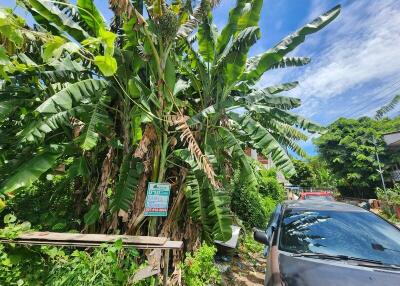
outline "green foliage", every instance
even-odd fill
[[[285,191],[282,185],[276,180],[276,169],[271,169],[267,170],[258,164],[258,162],[253,161],[251,164],[253,169],[260,169],[255,172],[257,181],[255,188],[241,181],[241,175],[236,171],[233,182],[233,187],[231,207],[233,212],[241,219],[247,228],[254,228],[252,227],[264,228],[277,203],[285,199]]]
[[[21,188],[25,188],[30,186],[44,173],[54,166],[57,160],[61,155],[59,147],[58,150],[49,150],[42,153],[27,162],[23,164],[15,171],[13,175],[6,180],[1,186],[0,193],[7,193],[12,192]]]
[[[128,282],[140,267],[137,262],[139,253],[134,249],[124,250],[122,241],[118,240],[112,245],[103,245],[92,252],[75,250],[71,253],[55,247],[22,247],[11,244],[6,245],[0,244],[0,285],[66,285],[88,285],[102,285],[106,286],[123,285],[127,285]],[[4,217],[5,228],[0,229],[0,238],[13,239],[19,236],[20,234],[30,230],[30,223],[27,222],[19,223],[14,215],[9,214]],[[154,285],[154,278],[150,278],[141,282],[140,285]]]
[[[323,28],[339,14],[340,8],[336,7],[299,30],[259,57],[249,59],[249,51],[260,37],[259,23],[263,0],[240,0],[230,14],[227,26],[219,33],[212,21],[212,6],[219,1],[203,2],[192,10],[192,3],[199,1],[174,1],[173,5],[161,0],[147,1],[147,16],[140,15],[144,1],[132,1],[138,10],[133,9],[131,1],[110,1],[115,21],[108,27],[92,0],[78,0],[74,6],[67,1],[20,0],[16,2],[33,16],[35,26],[14,15],[13,10],[1,11],[0,40],[3,47],[0,51],[0,90],[2,100],[0,104],[0,169],[2,188],[0,192],[26,192],[34,182],[44,180],[44,174],[53,174],[61,161],[72,160],[67,172],[77,195],[72,197],[76,204],[70,209],[79,209],[79,219],[86,210],[83,219],[93,232],[99,229],[118,232],[133,227],[140,233],[156,233],[159,228],[133,211],[132,205],[143,205],[142,196],[135,196],[137,185],[142,193],[149,180],[160,182],[171,181],[173,186],[171,202],[185,189],[189,208],[177,208],[173,224],[179,218],[189,215],[202,226],[205,240],[228,240],[231,235],[231,193],[229,187],[233,166],[237,169],[245,193],[252,192],[252,199],[266,204],[259,209],[263,221],[270,209],[271,201],[261,197],[280,200],[281,192],[277,183],[271,179],[258,180],[242,151],[247,147],[255,148],[260,153],[272,157],[277,168],[287,175],[294,174],[294,169],[288,149],[304,157],[304,152],[296,142],[307,138],[305,131],[322,132],[322,127],[288,111],[300,106],[300,99],[280,95],[296,86],[296,82],[258,89],[257,81],[269,69],[306,65],[309,58],[287,57],[288,53],[304,41],[306,36]],[[195,160],[180,157],[174,152],[178,149],[187,151]],[[120,210],[125,211],[129,219],[113,219]],[[44,156],[51,146],[59,146],[58,153]],[[55,222],[57,229],[69,227]],[[197,37],[187,38],[197,29]],[[136,225],[128,225],[134,216]],[[84,197],[90,205],[83,207]],[[234,112],[241,107],[244,113]]]
[[[234,213],[239,217],[248,228],[257,227],[262,228],[266,226],[268,219],[267,215],[263,207],[262,200],[262,196],[258,192],[248,189],[244,186],[236,186],[232,194],[231,208]]]
[[[30,249],[23,247],[16,247],[8,245],[0,244],[0,285],[15,286],[37,286],[46,285],[45,280],[48,274],[48,264],[44,260],[38,249]]]
[[[316,175],[310,164],[304,161],[299,160],[295,160],[294,163],[296,170],[296,174],[290,178],[290,181],[293,185],[308,188],[315,187],[316,185]]]
[[[391,111],[399,104],[400,100],[400,94],[395,96],[394,96],[390,102],[384,106],[383,106],[378,110],[377,110],[375,115],[375,119],[378,120],[382,119],[383,116]]]
[[[69,251],[54,247],[29,247],[31,248],[0,244],[0,285],[13,285],[17,286],[26,285],[32,286],[47,285],[57,286],[58,285],[70,286],[80,285],[84,286],[99,285],[107,286],[128,285],[130,280],[136,272],[141,266],[137,263],[138,257],[138,253],[135,249],[123,250],[121,241],[117,241],[112,245],[104,245],[90,252],[86,251],[74,250],[71,254]],[[155,286],[155,278],[151,277],[140,282],[134,285],[147,286]]]
[[[245,252],[254,253],[261,253],[265,246],[262,244],[255,241],[253,237],[253,233],[251,232],[247,233],[245,233],[241,244],[244,249]]]
[[[337,184],[337,180],[332,173],[327,164],[321,157],[317,156],[311,158],[309,164],[315,174],[315,187],[331,189],[336,189]]]
[[[17,237],[21,234],[30,230],[31,226],[32,225],[28,222],[24,222],[20,223],[18,222],[16,217],[12,214],[9,214],[5,215],[3,220],[5,225],[5,227],[1,229],[0,230],[0,238],[11,239],[11,240],[16,238]]]
[[[127,250],[123,250],[121,241],[117,241],[111,246],[105,245],[96,249],[91,253],[75,250],[69,255],[59,252],[54,253],[54,249],[50,249],[49,254],[53,264],[46,282],[49,285],[63,285],[68,286],[83,285],[81,286],[98,285],[109,286],[126,285],[129,279],[139,268],[135,261],[138,253],[135,249]]]
[[[275,65],[282,60],[284,55],[285,55],[291,51],[304,41],[307,35],[314,33],[318,31],[327,25],[332,21],[339,15],[340,11],[340,6],[337,6],[332,9],[316,19],[310,23],[284,39],[273,48],[259,55],[249,59],[247,64],[246,71],[242,77],[248,79],[246,80],[256,81],[260,78],[263,73]]]
[[[34,228],[41,230],[52,231],[68,231],[74,229],[79,229],[80,221],[78,213],[75,204],[74,184],[70,181],[66,175],[48,175],[48,179],[40,180],[35,183],[23,192],[17,192],[14,197],[8,199],[6,210],[15,214],[21,220],[26,221],[30,221]]]
[[[376,152],[378,153],[385,171],[392,164],[399,162],[400,157],[398,153],[392,153],[387,148],[382,138],[382,134],[399,130],[400,128],[400,117],[392,119],[384,119],[377,121],[370,118],[364,117],[359,119],[346,119],[342,118],[331,124],[325,134],[314,140],[321,157],[326,163],[333,175],[338,179],[337,186],[342,195],[360,197],[375,197],[375,188],[381,186],[380,176],[377,171],[378,167],[378,163],[376,159]],[[377,139],[377,147],[374,146],[373,137]],[[388,179],[388,172],[384,172],[384,176]]]
[[[44,285],[42,282],[47,270],[47,266],[43,262],[40,256],[36,251],[21,247],[17,247],[13,244],[7,245],[0,244],[0,285],[16,285],[14,286],[27,285],[33,286],[40,285]],[[15,216],[11,214],[4,215],[4,227],[0,229],[0,238],[5,239],[13,239],[17,237],[21,234],[30,230],[30,222],[24,222],[20,223]]]
[[[130,204],[134,197],[138,183],[139,177],[142,173],[143,169],[143,164],[129,154],[127,154],[122,163],[118,182],[116,186],[115,194],[111,202],[110,208],[112,212],[116,212],[120,209],[127,211],[129,210]]]
[[[213,246],[208,246],[207,244],[203,244],[193,255],[191,253],[187,253],[184,262],[180,266],[183,271],[183,280],[186,286],[191,286],[218,285],[221,279],[220,274],[218,268],[214,264],[214,256],[216,253],[216,248]]]
[[[106,29],[106,25],[102,15],[100,13],[96,7],[93,0],[78,0],[77,3],[78,9],[80,14],[82,18],[91,29],[92,34],[99,35],[100,28],[101,29]]]
[[[189,208],[192,218],[203,225],[203,235],[205,240],[210,242],[216,239],[219,240],[226,241],[231,238],[231,218],[230,209],[226,206],[229,206],[230,198],[225,191],[211,189],[207,181],[207,180],[201,172],[197,171],[189,176],[187,186],[185,192],[186,197],[189,199]]]
[[[260,194],[271,199],[276,202],[280,202],[280,201],[284,200],[285,195],[285,191],[283,185],[279,183],[277,179],[276,170],[272,169],[268,170],[262,169],[261,168],[258,174],[259,190]]]
[[[377,188],[376,192],[379,200],[387,202],[390,204],[392,204],[400,206],[400,185],[398,184],[396,184],[392,187],[394,188],[388,188],[387,187],[386,192],[381,188]]]

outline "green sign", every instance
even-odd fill
[[[167,216],[168,211],[168,207],[170,192],[170,184],[166,183],[149,183],[148,185],[144,214],[145,216],[158,217],[163,217]]]

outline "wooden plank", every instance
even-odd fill
[[[135,274],[132,280],[133,283],[135,283],[145,279],[152,276],[160,273],[161,271],[160,266],[162,251],[163,250],[157,249],[151,252],[148,256],[148,263],[150,265],[146,267],[138,270]]]
[[[183,246],[183,242],[181,241],[167,241],[163,246],[164,249],[177,249],[177,250],[182,248]]]
[[[154,266],[147,266],[147,267],[140,269],[136,272],[132,280],[132,283],[136,283],[147,278],[160,273],[161,272],[159,268],[155,268]]]
[[[162,245],[166,243],[168,239],[164,237],[133,236],[125,235],[115,235],[93,234],[67,233],[45,232],[32,232],[20,235],[16,240],[27,240],[50,241],[77,242],[84,242],[105,243],[115,242],[117,240],[121,239],[124,244],[133,244],[140,245],[138,244],[151,245]]]
[[[167,286],[168,282],[169,262],[169,257],[170,251],[171,250],[167,249],[164,254],[164,262],[163,279],[163,286]]]
[[[23,240],[14,240],[13,241],[7,240],[0,240],[0,242],[5,243],[10,243],[26,245],[49,245],[53,246],[74,247],[78,247],[82,248],[91,247],[98,247],[103,243],[83,242],[77,242],[55,241],[50,241],[28,240]],[[168,241],[162,245],[151,245],[137,244],[139,245],[133,244],[124,244],[123,247],[125,248],[148,249],[163,249],[161,250],[169,249],[173,249],[177,250],[181,249],[183,245],[183,241]]]

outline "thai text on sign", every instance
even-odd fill
[[[146,199],[145,204],[144,216],[148,216],[159,217],[163,217],[167,216],[168,211],[168,207],[170,192],[170,184],[166,183],[149,183],[148,186]]]

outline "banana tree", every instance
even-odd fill
[[[336,18],[340,11],[340,6],[335,7],[280,42],[274,47],[255,57],[248,57],[250,47],[261,37],[258,25],[263,1],[257,0],[237,1],[237,6],[230,11],[228,23],[220,33],[212,22],[212,11],[207,8],[194,39],[188,39],[181,44],[178,60],[182,77],[186,84],[185,93],[178,94],[177,98],[189,102],[187,124],[202,134],[199,141],[210,157],[216,157],[214,165],[220,180],[224,181],[230,174],[228,166],[240,169],[241,177],[250,186],[256,184],[254,175],[243,151],[245,147],[254,148],[266,156],[271,156],[276,166],[288,176],[294,175],[295,170],[287,150],[288,148],[302,157],[305,153],[296,141],[307,139],[307,135],[301,130],[311,133],[322,132],[322,127],[296,114],[289,112],[289,110],[300,106],[300,99],[282,96],[282,93],[296,87],[298,83],[293,82],[260,89],[257,84],[263,74],[271,69],[307,65],[311,60],[306,57],[291,57],[286,55],[304,41],[307,35],[317,32]],[[228,204],[229,196],[224,195],[222,190],[215,192],[208,184],[204,184],[203,173],[193,172],[189,191],[192,215],[202,222],[209,220],[206,211],[214,194],[218,194],[227,200],[224,204]],[[208,197],[203,194],[209,190]]]
[[[188,1],[174,1],[170,4],[160,1],[109,1],[116,17],[109,28],[92,0],[78,0],[75,6],[66,1],[48,1],[24,0],[19,3],[31,13],[36,23],[34,27],[29,27],[9,10],[0,13],[0,32],[8,46],[0,50],[0,70],[2,77],[0,112],[4,119],[1,124],[2,140],[2,157],[1,170],[3,177],[1,192],[10,193],[21,190],[55,169],[65,169],[69,178],[86,198],[88,212],[84,215],[86,225],[96,231],[161,234],[180,239],[185,235],[191,245],[200,237],[198,230],[202,229],[204,239],[229,239],[231,219],[228,184],[232,168],[240,168],[244,180],[254,185],[255,178],[243,150],[247,145],[273,158],[277,166],[289,176],[294,170],[286,149],[290,148],[301,155],[304,153],[295,141],[307,138],[298,128],[313,132],[321,132],[321,127],[287,110],[300,106],[300,99],[281,96],[280,93],[296,87],[296,82],[260,89],[255,84],[268,69],[304,65],[310,61],[306,57],[285,57],[310,34],[322,29],[338,15],[340,8],[336,7],[288,37],[273,48],[256,57],[248,58],[249,49],[260,37],[258,23],[263,0],[239,0],[230,13],[227,26],[219,33],[212,24],[212,8],[218,1],[203,0],[194,10]],[[146,186],[149,181],[171,183],[173,189],[169,216],[165,219],[144,218],[143,212]],[[11,26],[17,35],[8,33]],[[146,9],[148,17],[143,16],[142,9]]]

